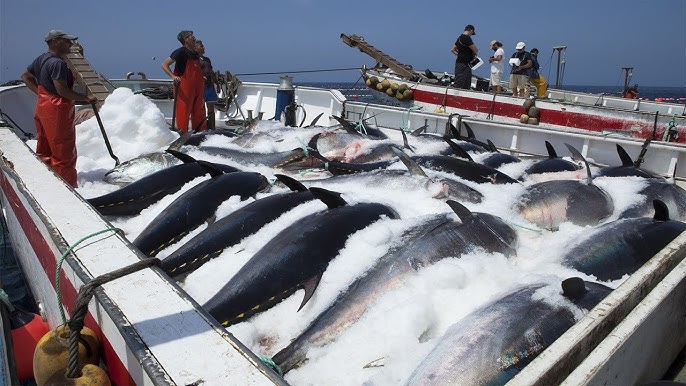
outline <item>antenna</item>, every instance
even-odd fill
[[[622,70],[623,70],[625,79],[624,80],[624,86],[622,94],[622,96],[626,96],[628,88],[628,85],[631,80],[632,75],[633,67],[623,67]]]
[[[561,52],[565,50],[566,50],[567,46],[565,45],[558,45],[560,46],[555,46],[554,45],[553,50],[557,51],[558,56],[557,59],[556,82],[555,89],[559,88],[560,73],[561,57]]]

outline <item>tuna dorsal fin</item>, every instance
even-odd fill
[[[412,137],[413,136],[417,136],[423,133],[424,133],[427,128],[427,125],[425,125],[411,132]]]
[[[281,174],[275,174],[276,178],[290,189],[293,191],[298,191],[302,192],[307,190],[307,187],[306,187],[300,182],[291,177]]]
[[[468,221],[472,219],[474,215],[471,211],[461,204],[456,201],[452,200],[447,200],[446,202],[450,207],[457,215],[463,223]]]
[[[191,130],[186,133],[182,134],[179,138],[174,141],[169,145],[168,149],[175,150],[179,150],[191,137],[194,133],[194,132],[195,131]]]
[[[618,154],[622,163],[622,166],[633,166],[634,162],[633,161],[629,155],[621,145],[617,144],[616,146]]]
[[[315,197],[326,204],[329,209],[332,209],[346,205],[348,203],[342,198],[340,193],[331,191],[321,188],[314,187],[309,189]]]
[[[646,151],[647,153],[647,148],[651,142],[652,140],[651,138],[647,138],[644,142],[644,144],[642,145],[640,153],[633,165],[638,168],[643,162]]]
[[[213,177],[216,177],[226,173],[212,163],[206,161],[198,160],[199,161],[195,161]]]
[[[499,151],[492,141],[490,139],[488,140],[487,141],[488,147],[487,151],[488,150],[495,153],[499,153]]]
[[[427,176],[423,169],[413,160],[405,153],[401,150],[393,146],[391,146],[392,151],[395,153],[411,173],[411,174],[420,176],[427,177]]]
[[[409,144],[407,136],[404,131],[401,131],[402,136],[403,140],[403,148],[411,151],[414,152],[414,150]]]
[[[476,139],[475,135],[473,131],[469,125],[465,122],[462,122],[467,132],[467,137],[470,139]]]
[[[554,148],[550,142],[546,141],[545,140],[545,145],[550,159],[557,158],[558,158],[558,156]]]
[[[581,299],[588,291],[585,285],[584,280],[578,277],[572,277],[562,281],[561,285],[563,292],[563,296],[569,299],[574,302]]]
[[[575,161],[584,163],[587,174],[587,184],[592,184],[592,175],[590,169],[590,167],[587,161],[583,156],[576,148],[569,144],[565,143],[565,145],[568,149],[572,155],[572,157]]]
[[[453,122],[449,122],[450,132],[454,138],[459,139],[461,138],[461,135],[457,128],[451,123]]]
[[[305,291],[304,297],[298,309],[299,312],[306,303],[310,300],[319,284],[323,273],[319,273],[309,279],[301,285]]]
[[[315,117],[312,121],[307,127],[313,127],[315,126],[317,122],[321,117],[324,113],[323,112],[321,113]]]
[[[669,216],[669,211],[667,206],[663,201],[659,200],[653,200],[653,205],[655,210],[655,214],[653,218],[656,221],[667,221],[670,219]]]
[[[166,152],[172,155],[178,159],[185,163],[191,163],[196,162],[196,159],[189,155],[172,149],[167,149]]]
[[[457,155],[462,158],[468,159],[468,160],[473,162],[473,160],[471,156],[462,148],[456,143],[455,143],[451,140],[447,138],[444,138],[444,139],[455,153]]]

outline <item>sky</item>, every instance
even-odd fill
[[[647,86],[686,86],[686,0],[583,0],[564,2],[539,1],[515,2],[456,2],[444,0],[381,2],[351,0],[346,2],[321,0],[219,1],[187,2],[177,1],[88,1],[50,2],[31,0],[1,0],[0,5],[0,82],[19,79],[23,69],[48,48],[43,39],[48,30],[58,28],[78,36],[88,60],[97,71],[112,79],[123,78],[128,71],[147,73],[148,78],[167,78],[159,66],[179,44],[175,37],[180,30],[189,29],[204,42],[215,69],[240,74],[287,72],[294,77],[294,83],[327,81],[356,82],[361,74],[357,70],[305,73],[294,71],[357,68],[374,65],[374,59],[346,45],[339,39],[340,33],[361,35],[371,44],[403,63],[422,71],[427,68],[439,73],[454,71],[454,58],[449,49],[468,23],[476,27],[474,39],[483,60],[490,56],[489,42],[494,39],[502,42],[507,56],[511,55],[517,42],[525,41],[529,50],[537,46],[543,75],[554,85],[557,59],[551,47],[565,45],[562,85],[623,86],[622,67],[634,67],[632,82]],[[243,81],[277,82],[282,73],[256,76],[239,75]],[[484,65],[474,74],[488,77],[488,66]]]

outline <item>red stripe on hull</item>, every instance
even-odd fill
[[[612,117],[575,112],[544,109],[539,108],[540,112],[540,123],[576,128],[589,131],[600,132],[608,130],[622,132],[637,138],[648,138],[661,139],[667,127],[664,123],[658,123],[654,134],[653,129],[654,123],[642,120],[618,117]],[[487,114],[491,113],[496,116],[517,119],[525,112],[524,107],[514,104],[488,100],[452,95],[414,89],[414,100],[418,102],[464,110]],[[679,134],[678,142],[686,143],[686,130],[678,128]]]
[[[55,289],[55,274],[57,267],[57,261],[52,250],[23,204],[4,173],[0,171],[0,185],[9,202],[18,221],[32,248],[36,254],[46,274]],[[112,346],[89,311],[86,316],[85,325],[95,331],[103,345],[103,360],[107,365],[110,379],[114,385],[131,385],[135,384],[129,373]],[[62,269],[60,276],[61,298],[66,309],[71,313],[78,294],[73,284]]]

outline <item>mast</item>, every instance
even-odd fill
[[[628,89],[629,82],[631,81],[633,67],[623,67],[622,69],[624,73],[624,85],[623,89],[622,96],[626,95],[626,93]]]
[[[557,51],[557,67],[556,76],[555,89],[559,88],[560,74],[560,70],[561,64],[564,65],[564,60],[561,60],[561,52],[565,50],[567,47],[566,45],[562,45],[560,46],[555,46],[554,45],[553,50]]]

